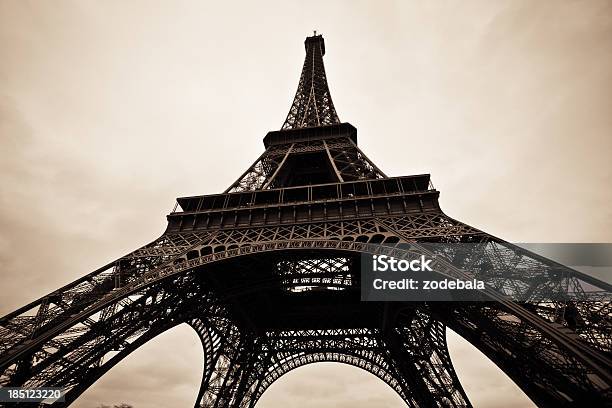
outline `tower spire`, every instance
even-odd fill
[[[306,55],[296,94],[289,112],[281,130],[331,125],[340,123],[339,119],[333,104],[327,82],[323,59],[325,52],[325,46],[323,37],[315,31],[313,36],[307,37],[305,41]]]

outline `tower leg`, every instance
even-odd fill
[[[252,385],[255,381],[261,368],[258,361],[261,357],[261,346],[262,338],[247,330],[239,327],[227,319],[217,319],[217,321],[204,322],[199,320],[192,323],[202,340],[205,362],[201,385],[196,402],[195,407],[209,408],[236,407],[248,406],[252,393]]]
[[[407,388],[405,392],[416,406],[441,407],[471,407],[468,397],[460,383],[453,366],[448,351],[446,340],[445,326],[424,313],[417,311],[408,319],[399,316],[396,327],[383,333],[383,342],[394,367]]]

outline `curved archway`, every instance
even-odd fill
[[[475,407],[486,406],[499,406],[499,395],[506,395],[503,406],[511,406],[529,408],[536,406],[517,384],[498,366],[472,344],[447,327],[446,334],[449,353],[458,377],[470,399]]]
[[[82,312],[71,315],[69,319],[58,325],[55,330],[48,333],[29,343],[31,348],[46,341],[56,332],[73,327],[75,322],[79,322],[102,308],[129,296],[137,291],[166,282],[171,278],[183,284],[186,276],[186,271],[196,270],[205,265],[242,257],[266,252],[303,251],[314,251],[334,253],[384,251],[393,249],[364,243],[305,239],[297,241],[278,241],[236,248],[194,259],[179,258],[177,264],[164,266],[144,274],[137,279],[111,293],[90,308],[86,308]],[[443,314],[441,320],[448,323],[454,328],[461,324],[464,330],[460,334],[478,347],[487,350],[484,344],[476,338],[473,330],[474,322],[488,324],[491,331],[496,330],[503,333],[506,316],[514,316],[523,324],[538,328],[546,329],[545,325],[540,327],[532,314],[518,305],[501,300],[495,293],[491,293],[491,298],[498,300],[498,304],[504,306],[490,305],[485,308],[477,308],[466,306],[460,310],[450,309],[436,311]],[[506,362],[504,367],[502,358],[502,369],[512,373],[510,362]],[[563,340],[561,335],[557,333],[551,333],[549,329],[547,334],[551,337]],[[520,356],[520,346],[513,343],[509,347],[517,347],[517,352],[512,356]],[[550,347],[563,351],[559,346],[550,341]],[[498,357],[496,350],[491,349],[489,356]],[[523,373],[513,373],[518,379]],[[130,352],[135,349],[128,346],[126,350]],[[258,289],[251,286],[250,291]],[[568,343],[570,347],[575,347],[572,343]],[[510,343],[512,338],[506,338]],[[501,334],[497,337],[502,338]]]
[[[152,338],[122,360],[79,396],[71,406],[78,408],[88,408],[125,403],[138,407],[162,408],[171,406],[182,407],[192,407],[200,384],[204,358],[200,338],[188,324],[179,324]]]
[[[399,395],[381,379],[363,369],[346,364],[330,362],[318,362],[301,366],[285,374],[276,381],[263,393],[256,406],[258,408],[271,408],[281,406],[314,406],[324,408],[329,408],[341,406],[352,407],[370,407],[383,406],[391,408],[406,407],[405,403]]]
[[[275,383],[288,374],[299,368],[313,364],[326,363],[336,363],[353,367],[360,369],[373,375],[394,391],[396,396],[402,401],[404,405],[408,402],[413,403],[402,388],[402,386],[397,378],[384,365],[377,362],[375,358],[371,358],[354,353],[350,354],[348,353],[325,351],[320,352],[295,355],[287,358],[285,362],[281,365],[277,365],[267,376],[261,389],[255,395],[254,399],[257,403],[263,394]]]

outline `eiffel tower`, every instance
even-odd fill
[[[321,34],[305,38],[306,55],[295,97],[282,128],[263,137],[265,152],[222,194],[178,198],[165,232],[158,239],[0,318],[0,385],[18,387],[62,387],[66,398],[51,405],[67,406],[102,375],[143,344],[179,324],[186,323],[198,333],[204,352],[204,369],[195,407],[253,407],[272,382],[291,370],[315,362],[337,362],[353,365],[380,377],[411,407],[471,407],[453,367],[446,344],[446,327],[451,328],[492,360],[540,407],[611,405],[612,286],[525,250],[451,218],[441,210],[428,174],[389,178],[358,148],[356,127],[340,121],[330,95],[323,62],[325,44]],[[446,253],[448,270],[484,277],[504,268],[514,272],[495,281],[487,302],[366,302],[360,300],[360,255],[402,251],[402,244],[416,248],[425,243],[454,243],[476,243],[482,252],[478,258]],[[556,301],[555,293],[562,291],[571,301]],[[522,294],[521,301],[511,300],[509,292]]]

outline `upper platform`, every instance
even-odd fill
[[[341,137],[349,137],[357,145],[357,129],[349,123],[344,123],[321,126],[299,128],[275,131],[268,132],[263,141],[266,148],[275,145],[285,144],[308,141],[334,138]]]
[[[322,35],[318,35],[314,35],[306,38],[304,42],[306,52],[308,53],[309,48],[312,47],[318,47],[320,48],[321,56],[325,56],[325,43]]]

